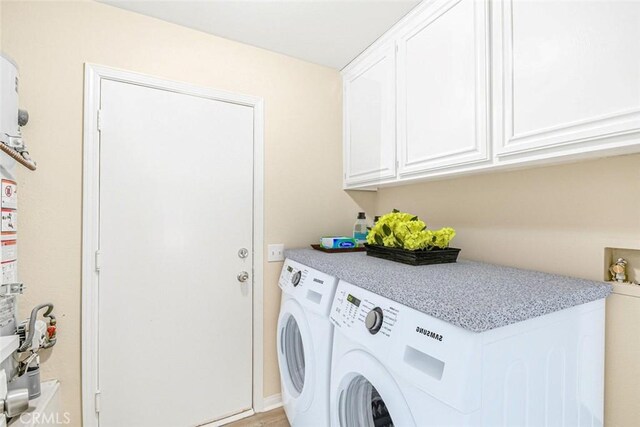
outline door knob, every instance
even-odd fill
[[[237,278],[239,282],[245,282],[247,281],[249,277],[249,273],[245,271],[243,271],[238,274]]]

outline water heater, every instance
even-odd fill
[[[17,65],[8,57],[0,53],[0,142],[13,147],[17,145],[21,145],[21,136],[19,120],[18,93],[19,83]]]
[[[0,52],[0,150],[18,162],[31,170],[35,170],[35,163],[30,157],[23,140],[20,127],[25,125],[28,121],[28,113],[24,110],[18,109],[18,95],[19,85],[18,68],[14,61]]]
[[[18,108],[18,95],[19,87],[18,68],[14,61],[0,53],[0,349],[4,356],[0,360],[0,427],[7,427],[7,418],[15,417],[29,408],[29,399],[36,399],[40,394],[40,364],[39,351],[53,346],[56,342],[56,320],[52,313],[54,304],[47,303],[38,305],[32,310],[30,318],[18,324],[16,316],[17,297],[22,293],[24,288],[18,277],[18,187],[16,173],[16,163],[21,164],[31,170],[37,169],[35,163],[30,157],[23,140],[20,128],[28,122],[28,113]],[[47,310],[43,315],[48,321],[37,320],[41,309]]]
[[[24,146],[20,129],[20,115],[18,105],[18,70],[16,64],[8,57],[0,53],[0,145],[2,149],[0,153],[0,211],[1,215],[0,228],[0,286],[18,281],[17,272],[17,197],[16,158],[9,153],[14,152],[14,148]],[[4,300],[0,297],[0,336],[4,335],[5,313]]]
[[[18,283],[17,268],[17,195],[16,160],[4,151],[0,150],[0,295],[0,337],[15,334],[17,325],[15,309],[16,300],[5,287],[12,283]],[[18,85],[17,66],[12,60],[0,53],[0,145],[7,147],[21,142],[18,103]]]

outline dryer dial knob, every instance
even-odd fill
[[[291,277],[291,282],[294,287],[297,287],[300,282],[301,278],[301,271],[296,271]]]
[[[383,312],[381,308],[375,306],[367,315],[365,321],[365,325],[368,330],[371,334],[377,334],[381,328],[383,323]]]

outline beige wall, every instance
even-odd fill
[[[265,101],[265,241],[303,247],[325,233],[346,233],[351,229],[358,207],[341,189],[341,80],[337,71],[205,34],[94,2],[21,2],[2,2],[1,48],[19,64],[21,77],[21,106],[29,109],[31,120],[23,132],[39,168],[34,174],[22,169],[20,176],[20,275],[29,287],[22,304],[24,308],[45,300],[55,302],[61,338],[43,367],[44,377],[61,379],[64,407],[71,411],[76,425],[80,422],[81,203],[82,149],[83,63],[89,62],[143,73],[193,84],[263,97]],[[275,327],[279,305],[277,282],[280,263],[265,264],[264,303],[265,354],[264,396],[280,393],[275,348]]]
[[[640,241],[640,154],[564,165],[482,175],[383,189],[378,192],[376,211],[380,214],[395,208],[418,214],[431,227],[452,226],[458,231],[453,246],[462,248],[461,257],[465,258],[598,280],[604,279],[603,264],[605,246]]]

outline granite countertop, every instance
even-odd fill
[[[464,260],[455,263],[424,266],[412,266],[367,256],[364,252],[329,254],[311,249],[293,249],[284,251],[286,257],[427,314],[474,332],[481,332],[604,298],[611,292],[611,286],[607,283]]]

